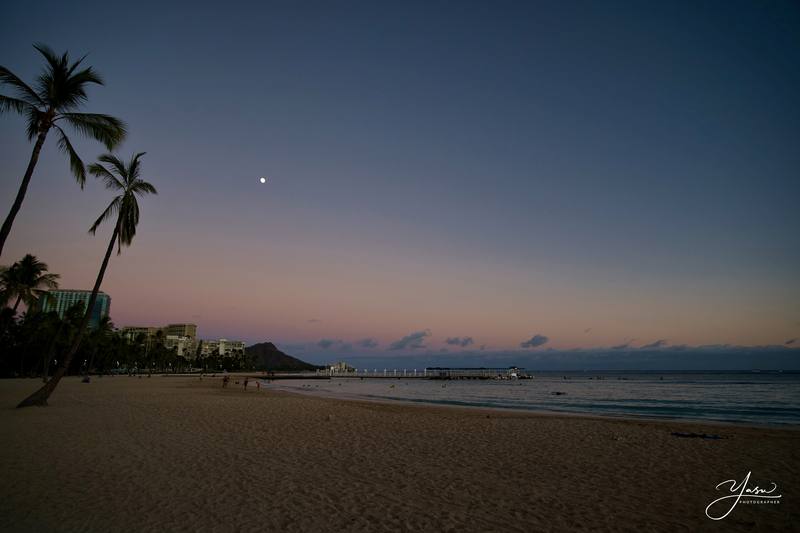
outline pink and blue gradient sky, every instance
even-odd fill
[[[800,7],[787,3],[566,4],[560,2],[525,5],[398,3],[221,5],[147,3],[126,9],[103,3],[10,4],[0,24],[0,63],[31,81],[42,64],[30,44],[38,41],[82,55],[104,75],[108,85],[92,91],[90,111],[113,113],[130,123],[130,135],[120,154],[144,151],[143,175],[157,186],[160,195],[142,201],[142,220],[133,246],[113,259],[103,289],[112,296],[112,318],[117,325],[196,322],[202,336],[318,346],[320,340],[376,339],[380,351],[412,332],[429,331],[425,349],[453,348],[445,339],[468,336],[487,350],[512,350],[536,334],[547,336],[549,349],[646,345],[663,338],[671,344],[781,345],[800,336],[800,102]],[[32,252],[61,274],[63,288],[91,288],[110,227],[91,237],[86,230],[110,197],[97,182],[80,191],[52,139],[47,143],[2,262]],[[21,117],[0,117],[0,198],[9,205],[30,153]],[[98,144],[80,140],[76,147],[87,162],[103,152]]]

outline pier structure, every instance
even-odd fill
[[[521,369],[516,367],[492,368],[462,367],[458,368],[448,367],[429,367],[422,369],[354,368],[344,371],[328,367],[317,371],[315,375],[327,377],[346,378],[426,379],[441,380],[486,379],[527,379],[531,377]]]

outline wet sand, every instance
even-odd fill
[[[329,399],[251,388],[245,392],[233,383],[223,390],[220,378],[156,377],[149,378],[104,377],[83,385],[76,377],[64,380],[46,408],[13,409],[16,403],[40,384],[35,380],[0,380],[0,531],[292,531],[696,531],[700,530],[791,531],[800,521],[800,429],[755,428],[712,424],[592,418]],[[779,505],[738,505],[726,519],[715,523],[704,516],[707,504],[725,494],[714,489],[724,479],[741,479],[751,470],[751,484],[776,482],[783,497]],[[674,437],[673,431],[716,434],[726,438],[719,440]]]

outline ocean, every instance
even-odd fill
[[[419,379],[333,378],[329,380],[279,380],[271,383],[270,388],[328,396],[372,400],[394,400],[434,404],[612,416],[705,421],[780,426],[800,424],[800,373],[760,372],[734,373],[730,372],[656,373],[612,372],[542,372],[532,374],[535,378],[528,380],[460,380],[443,381]]]

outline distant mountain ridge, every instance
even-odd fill
[[[260,370],[281,371],[299,371],[316,370],[318,367],[293,357],[281,351],[272,342],[262,342],[245,348],[246,355],[252,358],[256,369]]]

